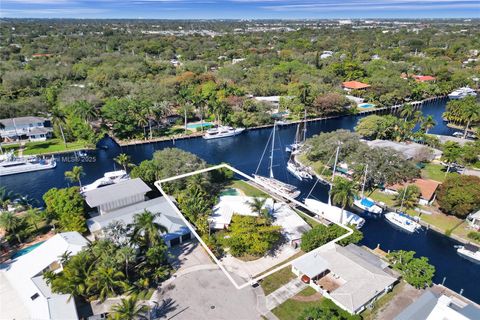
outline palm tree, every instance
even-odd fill
[[[464,99],[460,113],[461,113],[462,122],[466,124],[463,138],[465,139],[467,135],[469,127],[472,122],[475,122],[480,120],[480,105],[476,102],[476,98],[474,97],[468,97]]]
[[[442,160],[447,163],[448,167],[445,175],[447,175],[451,168],[452,164],[456,162],[459,159],[462,152],[462,149],[458,143],[456,142],[447,141],[444,145],[443,148]]]
[[[395,198],[396,202],[395,204],[400,207],[400,211],[404,207],[409,209],[413,208],[417,205],[420,194],[420,192],[419,188],[415,185],[409,185],[405,188],[398,189],[398,193]]]
[[[415,109],[413,105],[411,104],[405,104],[402,108],[400,112],[400,116],[403,117],[405,122],[413,117],[415,113]]]
[[[73,112],[77,115],[88,124],[94,119],[98,116],[98,114],[97,110],[94,105],[84,100],[82,100],[74,103],[73,108],[74,108]]]
[[[357,194],[355,187],[355,182],[341,177],[338,176],[334,178],[334,181],[330,191],[330,196],[332,197],[332,201],[335,205],[339,205],[342,209],[341,212],[340,223],[343,224],[343,214],[346,207],[351,205],[354,199]]]
[[[250,208],[253,212],[257,213],[259,217],[263,217],[268,221],[269,221],[271,217],[268,211],[269,210],[265,208],[266,198],[254,197],[251,202],[247,202]]]
[[[36,232],[37,230],[38,232],[38,223],[39,223],[44,220],[44,218],[41,213],[41,210],[38,208],[31,208],[25,212],[25,216],[24,216],[26,220],[29,224],[34,226]]]
[[[8,211],[6,211],[0,214],[0,228],[4,229],[8,234],[14,233],[19,243],[22,243],[21,240],[20,236],[18,232],[16,232],[18,228],[22,225],[22,219],[13,213]]]
[[[131,162],[130,156],[126,154],[122,153],[116,157],[115,156],[114,161],[123,167],[126,172],[127,170],[127,168],[133,166],[133,165]]]
[[[109,296],[118,294],[120,288],[126,288],[126,284],[124,281],[125,277],[123,273],[114,269],[113,267],[106,267],[100,266],[92,272],[90,276],[86,279],[87,285],[87,291],[96,293],[100,301],[105,301]]]
[[[120,262],[125,264],[125,275],[127,279],[129,278],[128,271],[129,267],[129,263],[134,262],[136,257],[135,249],[129,246],[123,246],[115,253],[119,256],[117,258]]]
[[[164,226],[154,221],[160,213],[155,214],[146,210],[142,213],[134,215],[134,218],[132,239],[139,240],[148,248],[162,242],[161,233],[168,232],[168,229]]]
[[[428,115],[424,120],[422,123],[422,127],[425,131],[426,134],[428,134],[428,131],[432,128],[437,124],[434,119],[431,115]]]
[[[54,125],[57,125],[60,130],[61,134],[65,147],[67,147],[67,144],[64,133],[63,127],[64,123],[65,125],[66,117],[64,113],[60,108],[56,107],[54,107],[51,112],[52,121]]]
[[[74,166],[71,171],[66,171],[64,174],[66,178],[72,182],[78,182],[81,189],[82,186],[81,179],[81,177],[84,175],[83,168],[82,166]]]
[[[132,320],[139,319],[148,319],[147,315],[149,310],[146,305],[140,305],[137,295],[135,294],[126,299],[121,299],[120,303],[112,307],[113,312],[111,315],[112,318],[117,320],[126,319]]]
[[[11,191],[7,191],[6,187],[2,186],[1,188],[0,186],[0,208],[7,209],[8,206],[12,201],[14,199],[18,196],[17,195]]]

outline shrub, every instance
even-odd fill
[[[461,175],[454,175],[448,177],[445,181],[439,188],[437,195],[438,202],[442,211],[448,214],[454,215],[460,218],[465,218],[470,213],[480,208],[480,177]]]
[[[469,236],[467,237],[473,240],[478,241],[480,242],[480,232],[472,231],[470,232],[469,232],[467,236]]]

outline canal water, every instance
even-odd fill
[[[254,174],[271,133],[271,128],[248,131],[236,137],[214,140],[206,140],[199,138],[154,143],[124,147],[120,147],[110,140],[102,141],[109,148],[89,151],[88,156],[84,161],[79,161],[73,153],[57,156],[59,161],[56,169],[10,176],[0,178],[0,185],[5,185],[9,190],[41,201],[42,195],[52,187],[67,187],[69,182],[64,179],[64,172],[71,169],[74,165],[82,165],[85,173],[82,183],[90,183],[102,176],[104,172],[119,169],[112,159],[120,153],[128,153],[135,164],[150,158],[155,151],[168,147],[175,147],[194,153],[212,165],[225,162],[248,174]],[[463,295],[480,303],[480,266],[463,259],[457,255],[454,246],[457,242],[449,238],[429,230],[424,230],[416,234],[410,235],[392,227],[384,219],[365,216],[367,221],[362,229],[364,236],[362,243],[372,249],[378,245],[385,251],[402,249],[415,251],[421,256],[426,256],[436,268],[435,283],[441,283],[445,279],[444,285],[458,292],[463,289]],[[313,182],[299,182],[284,169],[289,156],[284,152],[285,145],[293,142],[296,125],[279,127],[276,142],[277,146],[274,156],[274,173],[277,179],[297,185],[305,198],[313,186]],[[342,129],[352,130],[362,116],[349,116],[307,123],[307,136]],[[438,101],[424,104],[422,108],[424,115],[432,115],[438,124],[429,132],[436,134],[452,134],[453,130],[445,126],[441,116],[445,109],[446,101]],[[323,201],[327,200],[328,188],[319,183],[312,192],[312,196]],[[257,173],[267,175],[268,165],[268,151]]]

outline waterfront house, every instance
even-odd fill
[[[413,75],[412,78],[413,78],[418,82],[432,82],[436,80],[436,78],[432,76],[426,75]]]
[[[467,219],[466,219],[470,227],[475,229],[480,230],[480,210],[479,210],[474,213],[472,213],[469,215],[468,215]]]
[[[370,87],[368,84],[357,81],[347,81],[342,83],[342,87],[347,91],[356,90],[362,90],[366,89]]]
[[[427,289],[423,294],[393,319],[396,320],[434,320],[438,319],[447,320],[471,320],[480,319],[480,308],[472,302],[462,300],[454,296],[450,297],[446,295],[435,292],[431,289]]]
[[[292,272],[298,276],[303,281],[327,298],[331,299],[336,305],[352,314],[357,314],[363,311],[375,301],[393,288],[394,284],[398,281],[399,276],[390,269],[388,264],[367,250],[353,244],[343,247],[334,243],[330,243],[310,252],[295,260],[292,264]]]
[[[158,215],[155,221],[167,228],[167,232],[162,236],[168,247],[173,246],[188,240],[191,238],[190,230],[164,197],[160,197],[152,199],[146,199],[146,193],[152,190],[141,179],[137,178],[120,182],[116,184],[85,192],[85,200],[89,206],[96,209],[96,212],[91,213],[87,223],[88,230],[97,238],[101,238],[105,236],[103,230],[116,220],[125,224],[125,225],[133,223],[135,215],[147,211]]]
[[[26,117],[21,117],[4,119],[0,119],[0,122],[3,126],[0,127],[0,137],[4,140],[9,142],[12,141],[24,140],[35,141],[44,141],[52,136],[52,129],[49,120],[45,118],[28,116]]]
[[[392,185],[388,186],[383,191],[388,194],[398,194],[398,190],[402,189],[410,185],[415,185],[419,188],[420,192],[419,205],[431,205],[435,199],[437,189],[440,184],[440,182],[428,179],[415,179],[412,181],[407,183],[397,184]]]
[[[441,159],[442,151],[420,144],[412,142],[404,143],[406,142],[396,142],[388,140],[381,140],[377,139],[369,141],[369,140],[363,141],[371,148],[389,148],[394,150],[398,152],[402,155],[405,160],[426,161],[431,161],[435,159]]]
[[[19,257],[15,258],[7,265],[3,265],[0,273],[2,289],[0,293],[1,318],[10,319],[33,319],[46,320],[52,319],[65,320],[78,319],[75,301],[70,295],[53,293],[43,277],[44,272],[48,270],[58,273],[62,271],[61,256],[67,251],[71,256],[76,254],[88,245],[88,241],[77,232],[65,232],[56,235],[43,243],[33,250]]]

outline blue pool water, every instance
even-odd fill
[[[22,249],[18,251],[14,254],[12,255],[12,259],[14,259],[24,255],[32,251],[39,246],[45,242],[46,241],[41,241],[43,242],[39,242],[33,245]]]
[[[187,128],[190,129],[194,129],[201,128],[202,126],[202,124],[200,123],[196,123],[194,124],[187,124]],[[204,122],[203,125],[203,127],[206,127],[214,126],[214,124],[209,122]]]
[[[363,104],[359,104],[358,107],[363,108],[370,108],[375,106],[374,104],[366,103],[361,103]]]

